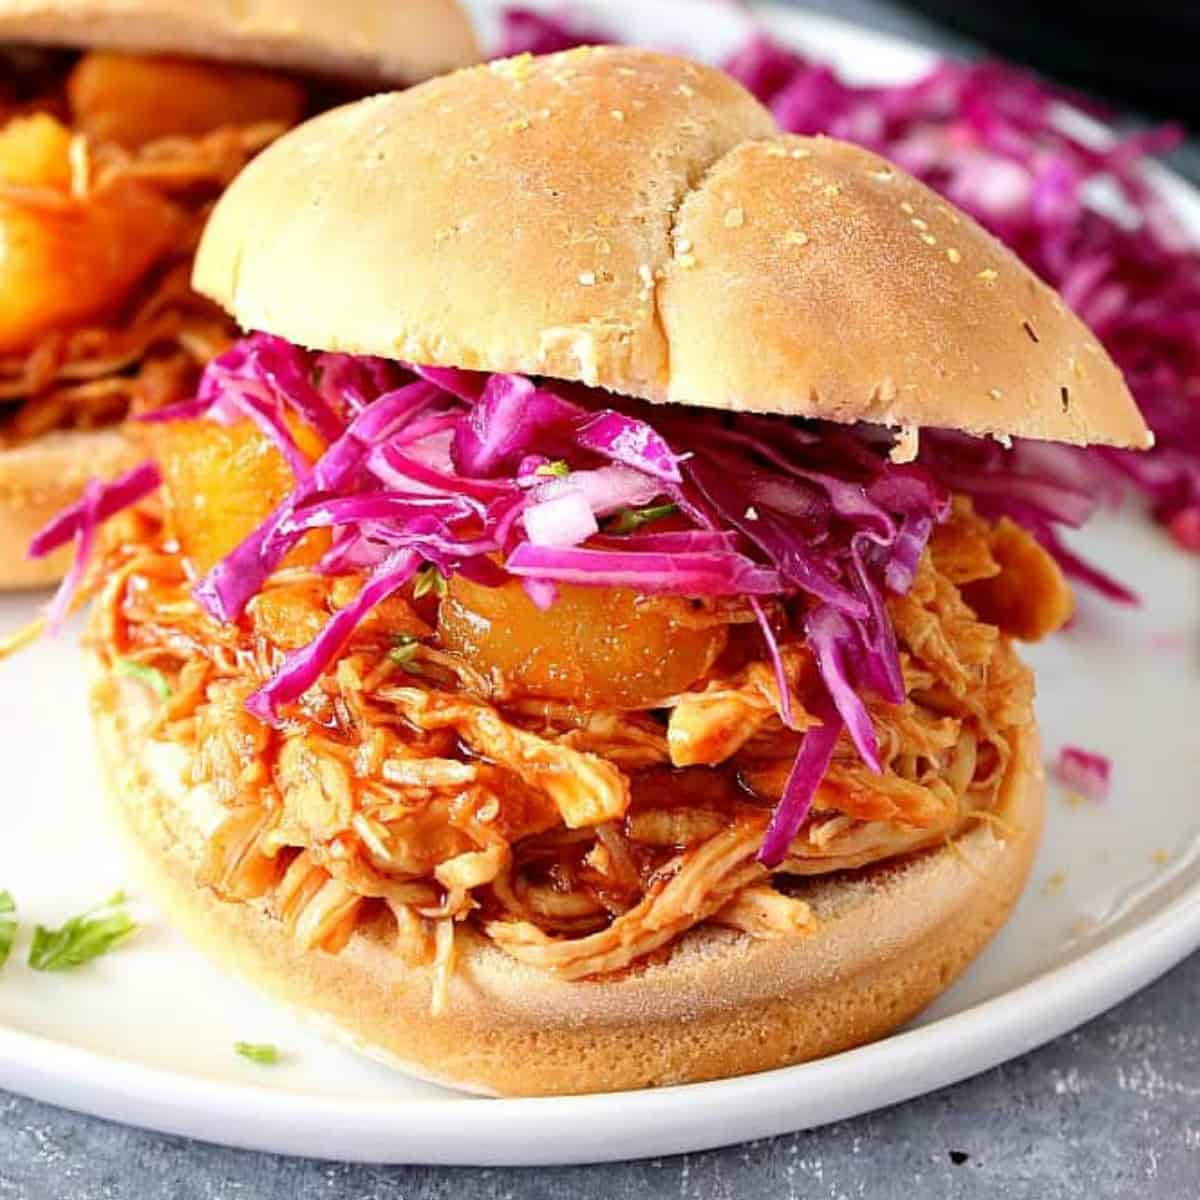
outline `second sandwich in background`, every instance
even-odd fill
[[[189,289],[191,257],[211,204],[248,159],[290,126],[333,103],[385,86],[410,83],[478,58],[472,27],[454,0],[354,0],[334,6],[303,0],[274,0],[249,6],[202,5],[180,0],[71,0],[36,4],[0,0],[0,589],[47,583],[62,575],[67,556],[27,559],[28,538],[55,512],[76,499],[89,476],[112,477],[138,460],[119,428],[127,415],[154,409],[191,394],[203,365],[228,346],[234,331],[226,316]]]

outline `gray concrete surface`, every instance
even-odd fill
[[[1124,1004],[1067,1037],[963,1084],[894,1108],[809,1132],[703,1154],[597,1167],[526,1170],[360,1167],[242,1152],[136,1131],[0,1093],[0,1200],[576,1200],[851,1200],[971,1200],[1003,1196],[1004,1200],[1190,1200],[1200,1196],[1200,954]],[[802,5],[952,48],[936,29],[881,0],[807,0]],[[1200,180],[1200,154],[1194,141],[1175,161],[1184,172]]]

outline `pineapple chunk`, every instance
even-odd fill
[[[66,192],[70,183],[69,153],[72,135],[70,130],[50,114],[35,113],[27,116],[14,117],[0,128],[0,180],[10,184],[32,187],[50,187]]]
[[[73,70],[66,86],[76,128],[92,138],[133,148],[163,136],[200,136],[220,127],[268,121],[296,124],[303,115],[306,97],[302,86],[287,76],[253,68],[190,60],[95,50],[83,56]]]
[[[0,353],[22,353],[47,333],[77,326],[117,308],[150,267],[178,244],[183,228],[180,210],[153,190],[133,181],[123,181],[81,202],[68,195],[70,132],[51,117],[41,114],[13,119],[0,129]],[[34,189],[43,195],[21,195],[23,188]]]
[[[207,571],[253,531],[294,487],[294,476],[279,452],[249,420],[227,425],[204,419],[143,425],[143,432],[163,474],[170,524],[185,554],[199,573]],[[329,535],[323,530],[305,536],[286,561],[290,565],[315,561],[328,547]],[[303,451],[315,457],[321,448],[314,436],[297,422],[291,429]]]

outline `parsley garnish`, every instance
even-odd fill
[[[11,952],[17,929],[17,922],[15,917],[16,905],[11,893],[3,889],[0,893],[0,967],[6,962]]]
[[[538,476],[565,477],[570,473],[570,469],[565,460],[556,460],[538,466],[533,473]]]
[[[117,891],[101,904],[85,913],[69,920],[60,929],[52,930],[40,925],[36,926],[28,958],[29,966],[35,969],[51,971],[73,969],[105,954],[135,931],[137,925],[124,909],[125,892]]]
[[[647,523],[673,515],[679,511],[675,503],[665,503],[639,509],[623,508],[615,515],[609,527],[610,532],[618,534],[632,533]]]
[[[433,564],[427,564],[416,573],[413,591],[413,599],[419,599],[432,591],[440,598],[445,596],[447,592],[447,584],[445,579]]]
[[[113,667],[116,674],[132,678],[153,690],[162,701],[166,702],[170,696],[170,689],[165,677],[160,671],[147,665],[128,658],[119,657],[114,660]]]
[[[260,1065],[276,1065],[280,1059],[280,1053],[277,1047],[268,1043],[253,1043],[242,1041],[235,1041],[233,1045],[234,1051],[240,1056]]]

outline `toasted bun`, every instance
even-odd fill
[[[92,477],[111,478],[135,465],[144,457],[117,429],[84,432],[70,431],[52,432],[15,448],[0,450],[0,590],[45,586],[59,581],[69,565],[73,549],[69,546],[39,561],[27,557],[28,544],[35,533],[79,497],[87,481]]]
[[[111,48],[246,62],[364,81],[403,82],[420,79],[478,60],[480,55],[470,22],[455,0],[225,0],[0,0],[0,42]]]
[[[1095,338],[1022,263],[982,228],[914,179],[867,151],[828,139],[780,136],[769,113],[734,81],[716,70],[648,51],[606,47],[493,63],[333,111],[295,130],[251,163],[220,201],[199,250],[193,281],[248,328],[266,330],[304,345],[493,371],[520,371],[585,382],[650,400],[904,426],[945,426],[980,433],[1145,446],[1151,438],[1119,373]]]
[[[188,756],[179,746],[150,740],[143,734],[146,698],[137,686],[105,676],[94,661],[93,714],[107,790],[128,838],[137,871],[167,916],[219,965],[342,1034],[356,1048],[421,1077],[484,1093],[515,1095],[579,1093],[684,1083],[753,1072],[819,1057],[877,1038],[897,1027],[936,997],[984,946],[1010,912],[1027,877],[1042,822],[1042,779],[1035,727],[1024,730],[1003,788],[996,822],[977,825],[948,848],[919,854],[885,868],[808,881],[802,886],[821,923],[816,935],[807,938],[764,940],[710,928],[691,932],[667,959],[610,981],[565,982],[523,965],[468,931],[462,932],[445,1012],[431,1015],[432,969],[406,966],[381,936],[357,934],[339,955],[299,950],[286,930],[259,905],[221,900],[195,883],[194,865],[203,826],[216,801],[187,782]]]

